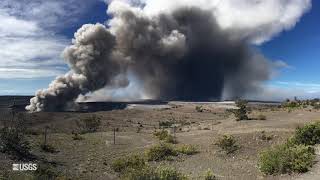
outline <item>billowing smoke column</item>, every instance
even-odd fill
[[[26,107],[26,109],[33,112],[46,110],[47,111],[62,110],[76,99],[80,94],[84,94],[102,88],[108,84],[127,86],[127,83],[122,84],[117,82],[118,78],[115,77],[121,73],[122,66],[116,57],[117,56],[113,50],[116,43],[115,38],[106,28],[106,27],[100,24],[95,25],[85,25],[81,28],[77,32],[71,46],[66,48],[63,54],[71,69],[71,71],[65,75],[58,77],[50,84],[48,89],[38,91],[35,97],[30,100],[30,105]]]
[[[257,90],[261,82],[268,79],[270,73],[268,61],[261,55],[250,48],[249,39],[233,35],[237,32],[223,30],[218,24],[214,15],[211,11],[205,10],[198,7],[180,7],[168,12],[160,13],[153,15],[144,12],[141,8],[133,7],[121,1],[113,1],[109,6],[108,13],[113,16],[107,27],[101,24],[85,25],[77,31],[71,46],[66,48],[63,55],[72,70],[66,75],[59,77],[51,83],[48,89],[38,91],[35,97],[31,99],[31,104],[25,108],[30,111],[50,111],[64,109],[78,97],[105,87],[111,87],[116,88],[125,87],[130,83],[128,79],[128,71],[142,82],[144,92],[153,98],[167,100],[192,100],[196,101],[209,100],[218,100],[224,97],[233,98],[242,96],[249,92]]]

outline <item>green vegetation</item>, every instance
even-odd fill
[[[154,146],[145,151],[146,159],[149,161],[157,161],[166,160],[179,155],[179,154],[190,155],[196,154],[198,152],[196,147],[192,145],[184,145],[176,146],[176,147],[170,144],[167,144],[163,143]]]
[[[301,173],[308,171],[312,166],[314,162],[315,155],[314,154],[315,149],[311,146],[320,143],[320,122],[308,124],[301,128],[297,128],[295,133],[293,137],[287,140],[286,144],[279,145],[268,149],[260,153],[259,160],[259,167],[262,172],[266,174],[276,174],[296,172]]]
[[[75,140],[79,141],[80,140],[84,140],[84,137],[79,134],[80,133],[72,132],[72,139]]]
[[[152,168],[148,166],[145,167],[141,169],[129,169],[122,177],[122,179],[127,180],[185,180],[189,179],[184,175],[180,173],[175,169],[171,167],[165,166],[160,166],[156,168]]]
[[[257,118],[257,120],[266,120],[268,118],[264,115],[262,114],[259,114]]]
[[[309,168],[312,167],[314,158],[315,158],[314,153],[314,148],[310,146],[292,144],[288,143],[286,144],[280,145],[267,150],[260,153],[259,160],[259,168],[263,173],[268,174],[276,174],[296,172],[300,173],[308,171]]]
[[[273,139],[273,136],[272,135],[268,135],[264,132],[266,131],[262,131],[260,137],[260,139],[267,141],[269,141]]]
[[[204,112],[204,108],[201,106],[196,106],[195,109],[197,112]]]
[[[123,172],[128,169],[143,169],[146,165],[145,159],[140,156],[135,154],[136,155],[125,156],[127,157],[122,157],[113,161],[111,166],[114,171],[117,172]]]
[[[58,152],[57,151],[52,145],[46,144],[41,144],[40,147],[43,152],[54,153]]]
[[[156,178],[156,174],[154,168],[151,167],[146,165],[145,167],[138,169],[127,169],[126,171],[122,172],[121,176],[120,176],[122,180],[152,180]]]
[[[180,173],[175,169],[171,167],[163,166],[158,167],[155,171],[156,173],[156,178],[154,179],[163,180],[184,180],[188,179],[187,176],[184,175]]]
[[[187,179],[187,177],[178,172],[176,169],[170,167],[164,166],[160,166],[156,168],[152,167],[149,166],[146,162],[144,158],[138,155],[132,155],[130,156],[124,157],[117,159],[113,161],[111,166],[114,171],[120,173],[121,173],[121,179],[130,180],[179,180],[183,180]]]
[[[13,158],[22,159],[28,159],[32,157],[30,150],[29,142],[26,140],[25,135],[25,134],[16,129],[15,129],[4,128],[0,130],[0,151],[7,154],[12,155]]]
[[[303,108],[312,107],[317,110],[320,109],[320,99],[317,98],[309,100],[310,99],[306,100],[299,100],[299,99],[295,97],[294,100],[287,99],[287,100],[282,103],[281,107],[290,109],[291,110],[297,108]]]
[[[3,120],[3,126],[0,130],[0,152],[5,153],[11,156],[11,158],[21,160],[30,160],[36,158],[30,152],[30,145],[26,138],[27,136],[26,132],[27,130],[25,116],[25,114],[21,113],[17,114],[13,112],[12,113],[8,119]]]
[[[39,130],[33,129],[26,129],[25,132],[26,135],[30,135],[37,136],[42,134],[43,133]]]
[[[313,107],[314,109],[319,110],[320,108],[320,103],[316,103],[318,104],[314,104]]]
[[[295,101],[289,101],[291,100],[287,101],[283,103],[282,102],[282,107],[287,108],[292,108],[290,109],[297,108],[298,108],[302,105],[300,103]]]
[[[247,106],[248,102],[244,100],[237,100],[236,103],[236,105],[238,109],[232,111],[235,116],[237,121],[243,120],[247,120],[249,119],[247,115]]]
[[[204,180],[217,180],[217,179],[213,172],[209,169],[204,173]]]
[[[174,121],[160,121],[159,124],[160,127],[171,127],[174,123]]]
[[[76,121],[76,123],[79,129],[80,133],[84,134],[87,133],[91,133],[96,132],[101,124],[101,118],[95,115],[93,115],[93,116]]]
[[[166,143],[177,144],[178,142],[174,136],[170,135],[169,135],[165,138],[164,142]]]
[[[320,142],[320,122],[316,122],[316,123],[307,124],[301,128],[297,128],[295,134],[293,138],[294,140],[297,144],[312,145],[319,144]]]
[[[177,156],[178,154],[177,152],[172,145],[168,144],[160,144],[152,147],[145,152],[147,160],[150,161],[159,161],[164,160],[169,157],[172,156]]]
[[[34,175],[32,179],[39,180],[43,180],[56,179],[60,179],[58,178],[59,174],[52,166],[44,164],[40,164],[37,167],[37,169],[34,173]],[[62,176],[61,179],[63,179]]]
[[[236,143],[236,139],[231,135],[225,135],[217,141],[216,145],[219,147],[228,154],[234,153],[236,151],[240,148]]]
[[[167,143],[175,144],[177,143],[176,138],[168,133],[169,132],[165,130],[161,130],[161,131],[154,132],[154,136],[158,138],[159,140],[164,142]]]
[[[176,148],[176,151],[179,153],[187,155],[192,155],[198,153],[196,146],[187,144],[183,144],[185,145],[181,145]]]

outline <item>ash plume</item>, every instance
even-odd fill
[[[49,86],[49,88],[44,90],[40,90],[36,92],[36,96],[30,100],[30,105],[26,107],[26,109],[33,112],[42,111],[47,111],[62,110],[76,99],[80,94],[84,94],[104,87],[105,85],[110,84],[126,86],[127,84],[116,83],[118,74],[121,74],[121,70],[122,66],[116,57],[117,55],[113,52],[113,48],[115,45],[115,38],[106,27],[100,24],[94,25],[85,25],[75,33],[75,39],[71,42],[74,44],[65,49],[63,53],[63,57],[69,65],[72,70],[65,75],[57,77]]]
[[[270,77],[270,65],[267,59],[250,47],[249,40],[245,38],[234,38],[234,31],[226,31],[221,28],[212,12],[196,7],[181,7],[169,12],[152,15],[148,15],[141,9],[119,1],[114,1],[109,6],[108,13],[113,16],[106,26],[99,24],[84,25],[76,34],[71,46],[66,48],[62,55],[71,68],[70,72],[63,76],[59,77],[51,83],[48,89],[38,91],[35,97],[31,99],[31,104],[25,108],[31,112],[59,110],[64,108],[77,99],[79,95],[83,95],[107,87],[117,88],[129,86],[130,82],[127,74],[133,74],[142,84],[144,93],[155,99],[168,100],[190,100],[195,101],[216,100],[239,97],[258,90],[261,83]]]

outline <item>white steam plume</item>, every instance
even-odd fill
[[[116,61],[114,60],[116,56],[112,49],[115,43],[114,36],[101,24],[92,25],[88,24],[80,28],[76,34],[75,32],[75,39],[71,42],[74,44],[66,48],[63,55],[72,70],[65,75],[57,77],[50,85],[48,89],[40,90],[37,92],[35,97],[30,100],[30,105],[25,108],[28,110],[34,112],[46,110],[46,111],[63,110],[68,103],[73,102],[80,94],[84,94],[102,88],[107,84],[112,82],[114,84],[115,77],[119,74],[121,70],[119,65],[120,61]],[[121,85],[126,86],[127,84],[123,84]]]
[[[204,10],[207,10],[213,13],[216,18],[218,23],[223,30],[233,31],[235,38],[247,38],[251,43],[260,44],[271,39],[273,37],[284,30],[288,30],[294,27],[304,13],[311,8],[311,0],[122,0],[133,5],[143,7],[144,12],[150,15],[154,15],[162,13],[169,13],[181,7],[198,7]]]

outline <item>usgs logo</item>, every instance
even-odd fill
[[[13,164],[12,167],[13,171],[33,171],[37,170],[37,164],[29,163],[24,163],[20,164]]]

